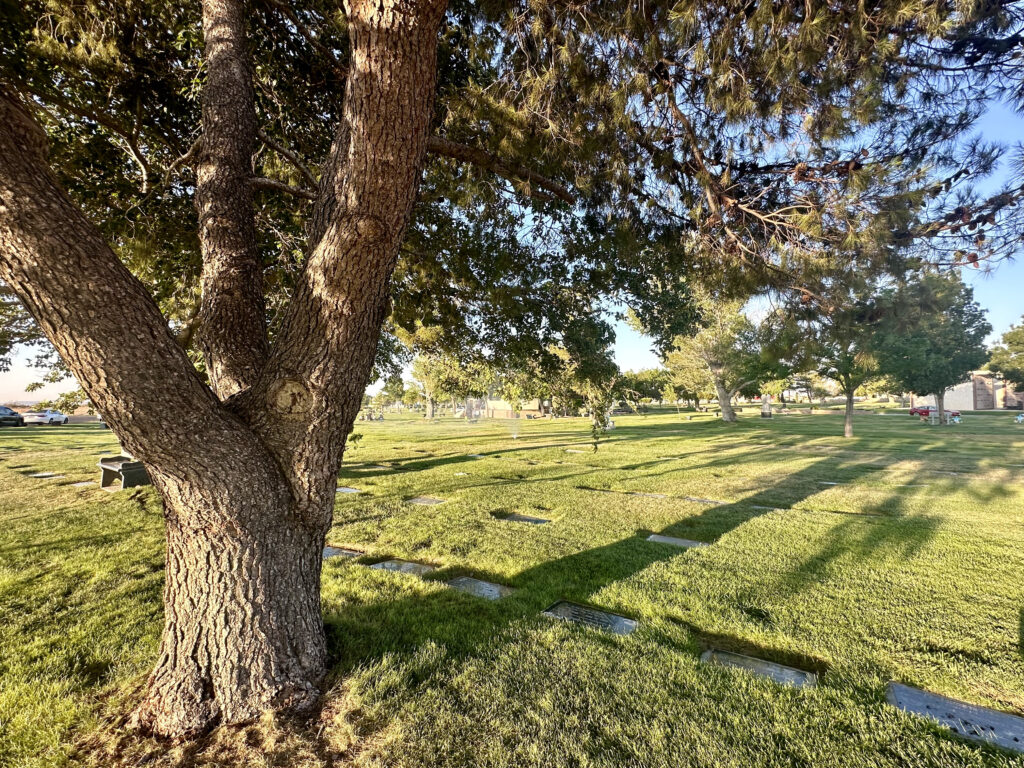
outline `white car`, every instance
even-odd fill
[[[25,425],[37,424],[38,425],[45,425],[68,424],[68,417],[58,410],[47,409],[43,410],[26,412],[23,415]]]

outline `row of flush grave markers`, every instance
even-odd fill
[[[1024,718],[959,701],[891,681],[887,690],[887,699],[892,706],[933,720],[960,737],[995,745],[1017,752],[1024,752]],[[782,685],[809,687],[817,684],[817,674],[756,658],[718,649],[709,649],[700,656],[703,662],[741,669],[766,677]],[[628,635],[637,628],[637,621],[621,616],[563,600],[549,607],[543,614],[548,617],[582,624],[621,635]],[[447,586],[487,599],[497,600],[513,593],[513,588],[465,576],[446,581]],[[371,564],[370,568],[422,576],[434,570],[434,566],[396,559]],[[647,541],[686,548],[707,547],[707,543],[655,534],[650,534]],[[328,545],[322,554],[325,560],[337,557],[358,558],[365,553]],[[551,522],[547,519],[511,513],[504,520],[538,525]],[[441,504],[443,500],[425,496],[410,498],[409,503],[427,505]],[[58,479],[64,475],[40,471],[29,476],[44,479]],[[338,494],[361,493],[357,488],[339,487]],[[689,500],[720,504],[713,500],[684,497]],[[660,497],[665,495],[632,492],[636,495]],[[81,481],[72,486],[92,485],[92,481]],[[483,458],[475,453],[471,458]]]
[[[995,745],[1015,752],[1024,752],[1024,718],[952,699],[895,682],[890,682],[887,688],[887,702],[900,710],[928,718],[963,738]],[[701,662],[739,669],[770,679],[779,684],[801,688],[816,686],[818,678],[817,674],[769,661],[712,647],[701,654]],[[639,627],[636,620],[565,600],[560,600],[541,613],[547,617],[581,624],[620,635],[629,635]],[[447,586],[487,600],[498,600],[514,593],[513,588],[463,575],[445,582]],[[398,559],[391,559],[369,565],[371,569],[402,573],[421,577],[435,570],[436,566]],[[707,547],[708,543],[655,534],[651,534],[645,540],[689,549]],[[323,559],[362,557],[364,552],[330,545],[324,548]],[[503,520],[538,525],[549,523],[547,519],[511,513]],[[428,505],[444,503],[441,499],[422,496],[409,499],[410,503]],[[356,488],[339,488],[338,493],[360,493]]]

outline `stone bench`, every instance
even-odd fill
[[[143,464],[129,456],[103,457],[97,464],[101,469],[101,476],[100,487],[106,490],[113,491],[151,484],[148,474]]]

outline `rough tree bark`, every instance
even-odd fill
[[[268,710],[304,711],[316,702],[327,659],[319,595],[322,545],[331,521],[337,470],[371,370],[379,331],[387,310],[388,285],[416,192],[432,109],[438,29],[445,9],[444,0],[351,0],[346,4],[352,52],[341,125],[325,172],[305,268],[275,345],[268,351],[247,224],[252,214],[242,181],[251,155],[248,109],[252,99],[247,67],[235,61],[246,49],[236,0],[203,0],[211,93],[204,97],[204,154],[199,197],[204,255],[204,342],[215,384],[225,403],[201,380],[142,284],[131,275],[59,185],[45,163],[45,137],[15,96],[0,89],[0,278],[16,292],[128,450],[144,461],[164,501],[167,533],[165,624],[159,659],[135,719],[138,725],[164,736],[192,736],[215,724],[245,722]]]
[[[223,399],[250,387],[266,358],[268,348],[265,327],[265,306],[250,183],[257,133],[253,88],[248,59],[243,6],[238,0],[202,0],[204,59],[208,76],[202,92],[202,139],[197,170],[196,204],[199,216],[199,234],[203,263],[199,344],[204,356],[212,388]]]
[[[939,417],[939,424],[947,424],[947,419],[944,404],[944,391],[936,393],[935,396],[936,407]]]

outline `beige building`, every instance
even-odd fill
[[[989,371],[975,371],[969,380],[946,391],[944,399],[944,407],[948,410],[974,410],[978,411],[1011,409],[1018,410],[1024,408],[1024,393],[1018,393],[1008,384]],[[911,407],[920,406],[935,406],[935,398],[931,396],[911,395]]]

